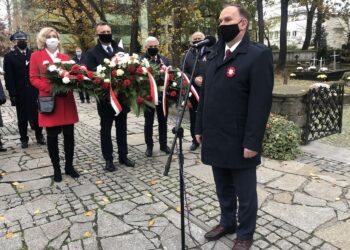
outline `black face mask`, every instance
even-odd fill
[[[239,23],[235,24],[229,25],[220,25],[218,29],[219,37],[226,43],[232,41],[238,35],[240,31],[238,25]]]
[[[25,41],[18,41],[17,43],[17,47],[21,50],[25,50],[27,47],[27,42]]]
[[[112,34],[98,34],[99,38],[99,40],[103,43],[111,43],[112,39]]]
[[[159,50],[157,49],[159,48],[148,48],[147,51],[148,55],[152,56],[152,57],[157,55]]]
[[[193,46],[194,45],[197,44],[202,41],[204,40],[200,40],[198,41],[192,41]]]

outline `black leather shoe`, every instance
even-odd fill
[[[153,149],[148,147],[147,148],[145,154],[147,157],[152,157],[153,153]]]
[[[192,143],[192,145],[190,147],[190,151],[195,151],[199,146],[199,144],[197,143]]]
[[[62,177],[60,167],[56,168],[54,168],[54,181],[56,182],[60,182],[62,181]]]
[[[123,164],[128,167],[134,167],[135,165],[135,163],[129,159],[127,158],[122,158],[124,159],[119,159],[119,163],[122,164]]]
[[[65,172],[66,174],[71,176],[73,178],[79,178],[80,176],[80,174],[75,170],[73,166],[69,166],[71,167],[65,167]]]
[[[90,102],[90,100],[88,98],[87,101],[88,105]]]
[[[160,150],[166,153],[166,154],[170,154],[171,151],[169,147],[167,146],[163,147],[160,147]]]
[[[206,233],[204,237],[209,241],[215,241],[219,239],[227,234],[232,234],[236,231],[233,229],[228,229],[220,225],[217,225],[210,231]]]
[[[28,148],[28,142],[21,142],[21,148],[23,149]]]
[[[46,145],[46,141],[45,141],[44,137],[40,137],[42,138],[37,139],[37,143],[40,145]]]
[[[108,172],[113,172],[117,170],[117,169],[114,164],[112,160],[107,160],[106,163],[105,170],[110,171]]]

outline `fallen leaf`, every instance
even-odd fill
[[[18,186],[20,184],[17,182],[13,182],[12,185],[14,186]]]
[[[157,181],[153,179],[150,181],[150,185],[156,185],[157,183]]]
[[[342,200],[338,197],[334,200],[338,201]]]
[[[98,184],[103,184],[103,181],[102,180],[99,180],[95,181],[95,184],[100,185]]]
[[[315,174],[311,172],[310,171],[310,176],[314,176]]]
[[[1,176],[6,176],[6,173],[1,173]]]
[[[0,216],[0,221],[5,221],[7,219],[3,216]]]
[[[153,226],[155,224],[155,220],[153,219],[152,218],[149,222],[149,226]]]
[[[148,193],[145,194],[146,196],[151,198],[152,196],[152,194],[148,192]]]
[[[196,160],[196,164],[202,164],[202,161],[200,160]]]
[[[92,235],[93,234],[89,231],[86,231],[84,234],[85,239],[86,238],[90,238]]]
[[[89,173],[89,171],[87,170],[83,170],[83,173]]]
[[[89,217],[93,215],[95,213],[93,211],[89,211],[85,213],[85,216]]]
[[[109,197],[103,197],[103,201],[106,203],[110,203],[109,199],[107,198]]]
[[[34,215],[36,215],[40,214],[40,209],[38,209],[34,211]]]
[[[8,239],[12,239],[13,235],[13,232],[10,232],[10,231],[6,233],[5,238]]]
[[[179,205],[177,208],[176,206],[176,210],[179,214],[181,211],[181,207]]]

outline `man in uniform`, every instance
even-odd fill
[[[167,145],[167,116],[164,116],[161,101],[161,96],[159,96],[158,104],[155,109],[147,108],[144,112],[145,121],[144,130],[145,141],[147,146],[146,152],[145,153],[147,157],[152,157],[153,151],[153,144],[154,146],[152,135],[153,137],[153,129],[155,110],[157,113],[158,122],[159,138],[160,150],[168,154],[170,153],[170,149]],[[151,64],[155,64],[169,66],[169,62],[167,58],[159,54],[159,42],[157,38],[150,36],[145,40],[145,44],[146,52],[143,58],[147,58]]]
[[[122,112],[115,116],[115,112],[110,103],[109,97],[108,99],[100,99],[97,103],[97,107],[100,118],[100,122],[101,128],[100,132],[101,138],[101,147],[103,156],[106,161],[105,169],[111,172],[117,170],[113,162],[113,148],[111,136],[111,129],[114,121],[115,123],[117,134],[116,133],[118,147],[119,163],[133,168],[135,163],[127,158],[128,151],[127,140],[127,113],[131,110],[122,103],[122,98],[118,99],[122,107]],[[110,59],[114,57],[116,53],[124,51],[112,40],[111,26],[104,22],[96,24],[95,32],[98,39],[98,44],[87,52],[82,63],[86,65],[89,70],[96,71],[97,66],[103,63],[106,58]]]
[[[254,43],[249,40],[247,29],[249,25],[249,16],[247,11],[239,5],[232,4],[224,7],[219,18],[219,34],[220,40],[215,49],[213,54],[208,57],[209,61],[204,83],[201,93],[200,101],[197,113],[196,130],[196,138],[202,145],[202,162],[212,167],[221,213],[220,223],[204,236],[209,240],[216,240],[226,234],[236,232],[237,236],[232,250],[246,250],[250,248],[253,242],[253,235],[255,231],[257,214],[256,168],[261,162],[259,150],[260,151],[267,121],[272,103],[272,91],[274,81],[272,51],[262,44]],[[236,205],[239,199],[239,207]]]
[[[207,47],[203,46],[198,50],[192,47],[185,56],[183,64],[184,69],[184,73],[190,78],[194,65],[197,54],[198,51],[199,55],[196,69],[194,73],[194,78],[192,84],[195,88],[199,95],[203,81],[206,70],[207,62],[207,58],[210,52],[210,51]],[[198,103],[194,96],[191,96],[190,99],[191,107],[189,108],[190,120],[190,130],[192,138],[192,145],[190,146],[190,150],[193,151],[197,149],[200,146],[195,137],[195,127],[196,115]],[[195,44],[205,39],[204,33],[198,31],[192,34],[192,43]]]
[[[29,75],[29,64],[31,52],[27,47],[27,35],[22,32],[16,32],[10,38],[16,43],[15,48],[4,56],[4,72],[5,84],[10,96],[11,105],[16,107],[18,126],[20,135],[21,147],[23,148],[27,148],[29,139],[27,132],[28,122],[33,130],[35,130],[36,139],[38,144],[45,145],[45,141],[42,133],[42,129],[38,125],[38,110],[37,105],[38,91],[30,84]]]
[[[80,65],[83,60],[84,55],[82,53],[82,49],[80,47],[76,47],[75,54],[72,58],[75,62],[76,63]],[[83,103],[84,103],[86,98],[87,103],[90,103],[90,97],[88,92],[86,91],[80,90],[79,92],[79,96],[82,104]]]

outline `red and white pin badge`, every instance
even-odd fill
[[[237,70],[233,67],[229,67],[226,72],[226,76],[232,78],[234,75],[235,77],[236,71]]]

